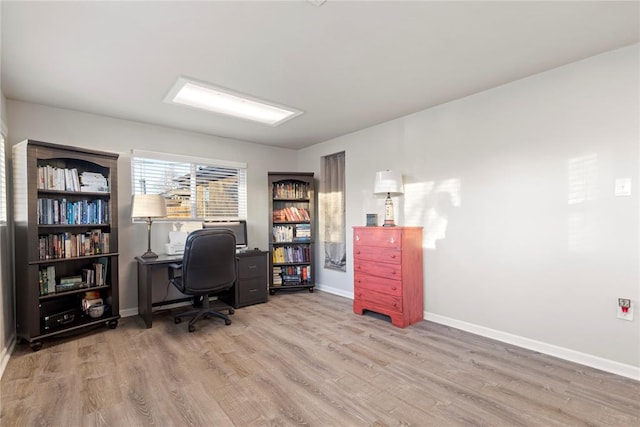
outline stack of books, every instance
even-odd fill
[[[107,180],[102,174],[98,173],[91,172],[85,171],[80,174],[80,180],[81,182],[80,191],[85,192],[108,192],[109,190]]]

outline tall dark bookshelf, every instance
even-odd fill
[[[270,253],[269,278],[269,290],[272,295],[279,291],[307,289],[312,293],[315,285],[315,260],[314,256],[315,236],[315,182],[313,173],[281,172],[268,172],[268,178],[270,231],[269,242]]]
[[[15,260],[17,335],[19,341],[27,341],[34,351],[40,349],[45,339],[103,325],[111,329],[116,328],[120,317],[118,287],[117,154],[31,140],[26,140],[13,146]],[[89,316],[88,301],[96,305],[101,301],[104,305],[104,313],[96,317]]]

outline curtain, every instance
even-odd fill
[[[346,271],[346,244],[345,221],[345,151],[322,157],[322,170],[321,205],[323,218],[324,248],[324,268]]]

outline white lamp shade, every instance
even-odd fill
[[[164,196],[157,194],[135,194],[132,198],[132,209],[131,218],[153,218],[166,217],[167,213],[166,208],[166,204]]]
[[[403,187],[402,176],[400,172],[397,172],[388,170],[377,172],[376,174],[374,186],[374,194],[381,195],[385,195],[389,194],[392,196],[397,196],[403,194]]]

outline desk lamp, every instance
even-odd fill
[[[391,196],[397,196],[403,194],[402,185],[402,177],[401,173],[388,170],[382,171],[376,173],[374,188],[374,195],[386,195],[385,206],[385,217],[383,226],[395,226],[394,219],[394,210]]]
[[[148,233],[148,250],[140,257],[145,259],[152,258],[156,258],[159,256],[151,250],[151,230],[152,218],[156,218],[167,217],[166,205],[164,196],[157,194],[134,194],[132,198],[132,218],[146,218]]]

